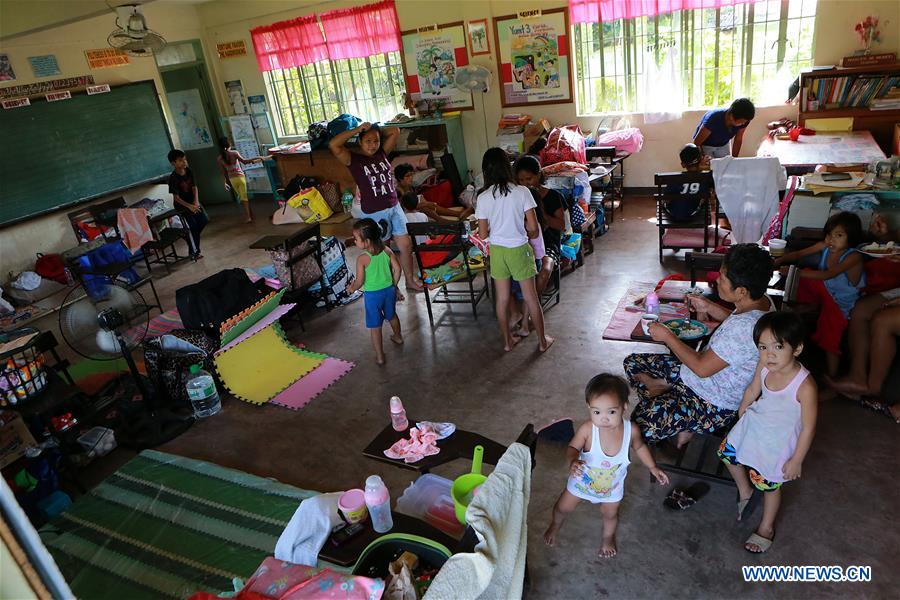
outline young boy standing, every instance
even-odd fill
[[[199,195],[192,171],[188,167],[188,162],[185,154],[182,150],[174,149],[168,153],[168,160],[173,166],[174,170],[169,178],[169,190],[173,195],[174,205],[181,213],[189,229],[190,256],[194,261],[203,257],[200,253],[200,234],[208,222],[208,218],[199,201]]]
[[[704,154],[712,158],[720,158],[728,156],[738,157],[741,149],[744,132],[746,128],[755,115],[755,108],[752,102],[747,98],[740,98],[733,101],[728,109],[716,109],[706,113],[699,124],[694,134],[693,143],[701,148]],[[729,153],[729,142],[734,139]]]

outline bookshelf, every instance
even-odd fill
[[[853,130],[869,130],[882,149],[890,156],[894,124],[900,122],[900,63],[870,67],[839,68],[806,72],[802,73],[800,78],[801,94],[799,120],[802,126],[807,119],[824,118],[854,117]]]

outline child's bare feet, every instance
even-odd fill
[[[513,347],[515,347],[520,341],[518,337],[510,335],[507,335],[505,340],[504,349],[507,352],[511,351]]]
[[[678,433],[677,437],[677,441],[676,445],[679,450],[685,445],[690,442],[693,436],[693,432],[686,431]]]
[[[545,544],[552,547],[555,546],[556,536],[559,531],[559,527],[557,527],[552,523],[545,532],[543,537]]]
[[[398,345],[402,345],[404,342],[402,335],[390,335],[390,340],[394,343]]]
[[[598,552],[598,557],[603,558],[611,558],[617,554],[617,549],[615,537],[614,533],[609,536],[604,535],[603,537],[602,544]]]
[[[889,409],[891,414],[897,423],[900,423],[900,403],[896,403],[889,407]]]
[[[385,359],[385,355],[384,354],[380,354],[380,355],[376,354],[376,364],[380,365],[384,365],[386,361]]]
[[[543,343],[539,343],[539,352],[544,352],[549,349],[552,344],[554,343],[555,339],[547,335],[544,335]]]
[[[854,380],[850,378],[845,378],[836,380],[826,377],[826,381],[837,391],[842,394],[854,397],[870,394],[867,383]]]
[[[652,398],[660,395],[669,390],[670,386],[664,379],[657,379],[652,377],[646,373],[639,373],[635,375],[635,379],[646,387],[648,397]]]

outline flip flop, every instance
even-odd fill
[[[696,482],[686,489],[674,488],[670,494],[664,501],[664,506],[673,510],[685,510],[691,507],[709,492],[710,486],[703,482]]]
[[[754,554],[761,554],[767,552],[773,543],[774,535],[772,539],[765,538],[754,532],[745,542],[744,549],[748,552]],[[751,544],[756,545],[759,549],[759,551],[750,550],[747,546]]]

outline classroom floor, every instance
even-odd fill
[[[557,418],[587,419],[582,390],[588,379],[602,370],[622,374],[622,359],[630,353],[659,351],[659,346],[601,340],[601,335],[616,304],[632,279],[653,281],[679,268],[678,259],[658,264],[652,201],[630,198],[607,235],[596,240],[596,251],[581,269],[563,279],[563,301],[546,314],[547,330],[557,341],[545,356],[538,355],[533,335],[508,354],[502,351],[491,304],[481,303],[477,322],[467,305],[436,308],[436,328],[430,329],[423,296],[416,295],[398,307],[406,344],[398,348],[386,341],[387,366],[376,366],[364,326],[361,302],[329,312],[319,311],[306,317],[306,333],[291,329],[290,335],[311,349],[358,363],[354,370],[300,411],[226,400],[221,414],[202,422],[159,450],[210,461],[320,492],[360,487],[368,474],[381,474],[396,499],[415,474],[363,458],[361,450],[387,422],[389,396],[400,395],[411,418],[450,421],[503,443],[511,443],[528,422],[540,427]],[[821,405],[817,435],[799,482],[787,484],[773,548],[764,556],[749,555],[741,547],[761,517],[761,504],[745,524],[735,523],[735,488],[712,483],[712,491],[690,510],[675,514],[661,505],[669,489],[650,484],[647,469],[633,462],[620,512],[619,556],[605,560],[595,558],[602,530],[598,507],[580,506],[563,529],[556,548],[547,548],[542,541],[552,505],[565,484],[564,445],[539,444],[529,511],[529,598],[616,597],[721,597],[739,594],[755,597],[887,597],[895,595],[900,578],[896,569],[900,535],[897,470],[900,448],[897,426],[887,419],[838,399]],[[243,225],[237,207],[211,207],[212,222],[203,236],[203,261],[183,265],[156,283],[165,303],[172,308],[175,289],[227,267],[255,267],[268,263],[265,252],[246,249],[257,237],[277,230],[262,217],[254,225]],[[741,565],[866,565],[872,567],[872,583],[744,584]],[[469,469],[469,462],[458,461],[435,471],[449,479]],[[128,455],[119,450],[100,470],[111,470]],[[259,202],[256,214],[267,215],[272,206]],[[672,485],[689,485],[691,480],[673,475]]]

